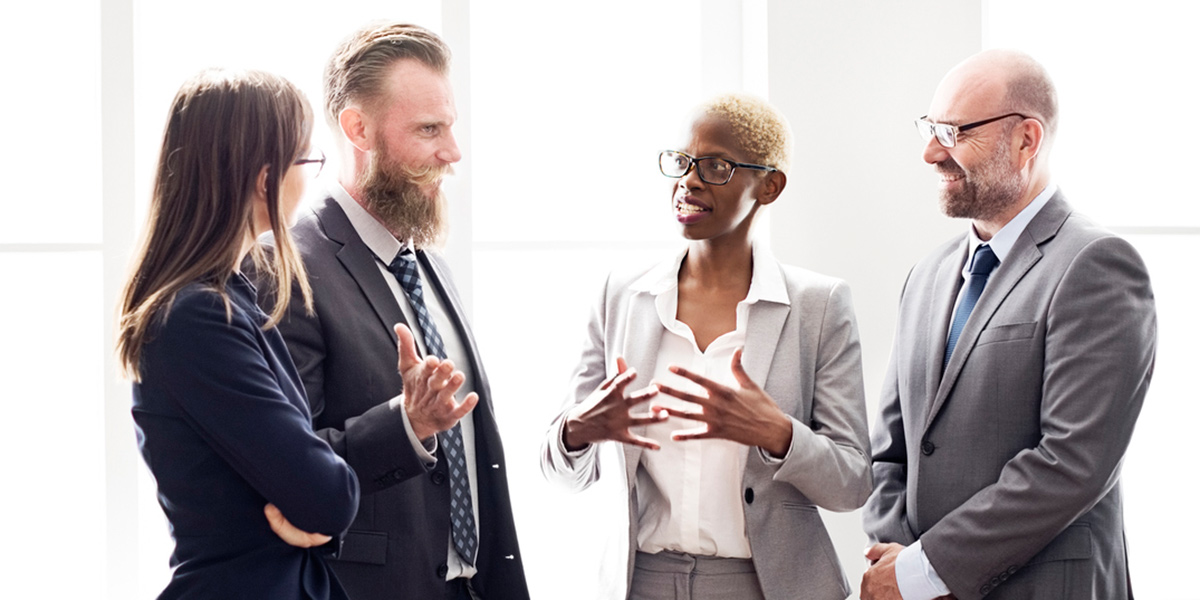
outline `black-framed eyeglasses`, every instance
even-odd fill
[[[301,158],[296,160],[292,165],[300,166],[310,164],[317,164],[316,172],[313,175],[314,178],[319,177],[320,174],[326,161],[326,157],[323,151],[318,149],[320,156],[319,158]]]
[[[1025,119],[1033,118],[1019,113],[1014,112],[999,116],[959,126],[944,123],[940,123],[927,120],[927,115],[915,120],[915,124],[923,140],[927,143],[931,138],[936,137],[940,145],[946,148],[954,148],[959,134],[966,131],[1010,117],[1016,116]]]
[[[723,185],[729,182],[733,175],[736,168],[741,168],[771,172],[779,170],[768,166],[736,162],[717,157],[693,157],[681,152],[669,150],[663,150],[659,156],[659,164],[662,175],[673,178],[680,178],[685,176],[695,167],[702,181],[712,185]]]

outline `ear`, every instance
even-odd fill
[[[266,202],[266,183],[268,175],[270,169],[270,165],[264,165],[256,178],[253,195],[256,202]]]
[[[360,108],[351,106],[343,109],[339,115],[339,126],[346,139],[357,149],[364,152],[371,150],[371,137],[367,131],[367,117]]]
[[[782,192],[786,186],[787,182],[787,175],[781,171],[773,171],[766,174],[766,178],[762,181],[760,191],[757,200],[760,205],[768,205],[774,202]]]
[[[264,165],[255,179],[255,183],[251,195],[251,233],[255,237],[271,228],[269,215],[270,211],[267,201],[266,188],[267,179],[270,169],[270,165]]]
[[[1018,168],[1025,169],[1039,152],[1044,139],[1045,132],[1042,123],[1036,119],[1025,119],[1015,132],[1014,144],[1016,148],[1015,155],[1018,161]]]

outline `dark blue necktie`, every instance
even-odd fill
[[[943,363],[944,371],[966,323],[981,295],[991,272],[995,268],[999,261],[990,247],[985,244],[977,247],[970,269],[970,275],[967,283],[967,287],[955,312],[946,346]]]
[[[451,495],[451,537],[454,548],[467,564],[474,565],[477,549],[476,527],[462,435],[460,426],[456,423],[453,428],[438,435],[447,460]],[[423,290],[414,253],[406,248],[389,264],[389,270],[394,274],[405,291],[415,314],[428,353],[444,359],[446,355],[442,339],[428,311],[423,296]]]

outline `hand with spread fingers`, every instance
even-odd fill
[[[478,401],[478,395],[473,392],[467,395],[460,404],[454,397],[465,381],[465,374],[455,369],[451,360],[428,356],[423,359],[418,356],[412,332],[403,324],[396,324],[394,328],[397,335],[399,371],[403,380],[404,406],[414,433],[419,440],[425,440],[440,432],[448,430],[473,409]]]
[[[666,420],[667,414],[661,410],[635,415],[631,411],[634,407],[647,401],[658,392],[653,386],[627,395],[625,391],[636,377],[636,370],[629,368],[624,358],[617,357],[618,372],[606,380],[568,415],[562,433],[564,446],[571,451],[576,451],[594,443],[610,440],[634,445],[656,450],[660,447],[654,442],[636,435],[630,432],[631,427],[641,426]]]
[[[747,445],[760,447],[776,458],[786,456],[792,440],[792,423],[790,418],[781,411],[775,401],[746,374],[741,362],[743,349],[739,348],[733,354],[731,367],[738,386],[729,387],[677,366],[671,366],[670,371],[699,385],[707,391],[707,395],[694,394],[660,383],[655,383],[660,392],[698,405],[694,410],[653,406],[651,410],[655,413],[665,410],[669,415],[701,422],[701,427],[672,433],[672,439],[678,441],[698,439],[726,439]]]

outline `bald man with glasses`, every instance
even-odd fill
[[[966,60],[948,73],[936,91],[928,114],[915,123],[926,144],[923,157],[941,178],[941,208],[949,217],[971,219],[968,231],[938,248],[911,270],[902,294],[894,346],[872,439],[875,488],[864,510],[864,527],[872,541],[861,591],[862,599],[1102,599],[1131,598],[1119,480],[1120,466],[1149,384],[1154,363],[1156,328],[1154,299],[1145,265],[1130,244],[1077,214],[1051,179],[1048,158],[1058,122],[1055,88],[1043,67],[1021,52],[987,51]]]

